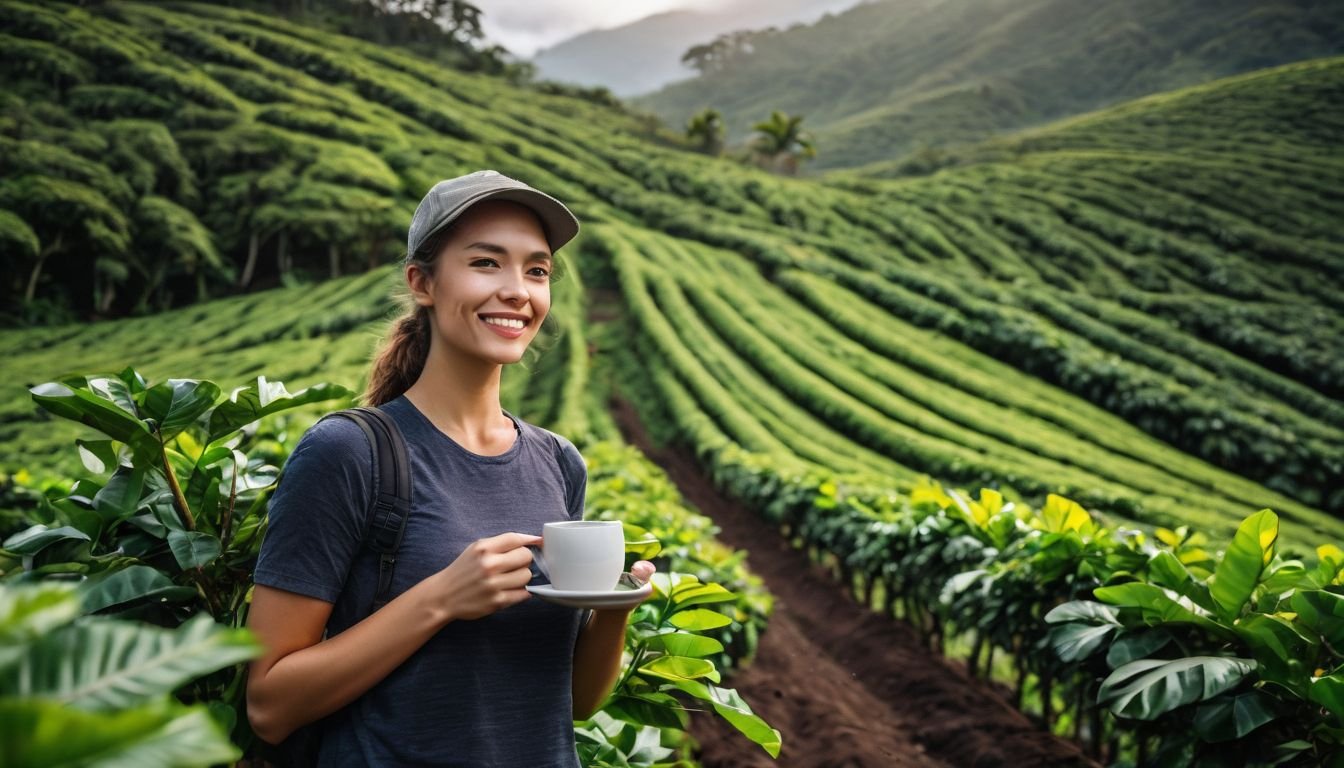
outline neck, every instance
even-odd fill
[[[431,346],[422,374],[406,392],[407,398],[440,429],[468,448],[488,446],[499,437],[500,430],[506,426],[510,434],[513,429],[512,423],[503,415],[499,397],[502,365],[458,354],[438,343],[437,338]]]

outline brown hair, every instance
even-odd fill
[[[416,304],[406,295],[401,298],[406,311],[391,324],[388,334],[374,360],[367,387],[362,399],[365,406],[377,406],[395,399],[405,393],[419,377],[427,360],[432,337],[430,308]],[[454,225],[450,224],[424,240],[413,254],[407,254],[404,264],[416,266],[433,276],[436,258],[451,235]]]

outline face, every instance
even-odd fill
[[[486,201],[474,205],[458,219],[451,235],[434,261],[432,276],[413,266],[407,266],[407,276],[415,302],[431,309],[436,343],[451,353],[501,365],[518,361],[537,333],[551,305],[550,281],[554,258],[537,217],[526,207],[509,201]]]

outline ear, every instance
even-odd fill
[[[433,277],[421,266],[413,263],[405,265],[405,276],[413,301],[419,306],[432,307],[434,303],[432,294],[433,284]]]

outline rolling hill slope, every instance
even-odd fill
[[[720,71],[672,85],[637,101],[674,125],[681,125],[696,110],[713,106],[723,114],[732,138],[741,139],[775,108],[802,115],[818,138],[818,168],[851,167],[899,157],[922,148],[961,144],[1129,99],[1265,67],[1344,51],[1344,12],[1339,5],[1302,0],[1279,2],[1184,0],[1180,2],[1075,3],[1064,0],[944,0],[889,0],[864,5],[807,27],[752,38],[753,50]]]
[[[127,126],[157,126],[183,159],[182,174],[199,193],[174,203],[213,230],[219,261],[236,270],[248,259],[248,230],[256,231],[261,261],[295,258],[322,266],[338,246],[337,264],[391,261],[411,206],[438,177],[493,166],[571,202],[586,230],[572,248],[560,326],[595,306],[593,376],[632,396],[665,435],[694,446],[718,480],[722,455],[750,455],[781,472],[832,471],[851,489],[903,494],[923,475],[1037,501],[1062,492],[1120,521],[1173,525],[1187,520],[1220,536],[1254,508],[1274,507],[1294,543],[1344,538],[1344,405],[1338,384],[1344,170],[1336,155],[1344,58],[1293,65],[1109,110],[1005,144],[986,145],[925,179],[846,177],[822,183],[792,180],[650,143],[638,118],[609,108],[434,68],[398,52],[228,9],[192,4],[119,4],[85,10],[4,1],[0,13],[24,45],[4,48],[6,71],[31,73],[6,99],[3,185],[55,180],[81,186],[131,210],[146,196],[170,197],[165,166],[147,159],[147,184],[107,197],[97,138]],[[119,370],[130,363],[154,376],[205,376],[228,388],[260,373],[298,387],[322,379],[358,388],[366,359],[391,309],[387,270],[230,298],[161,314],[94,325],[0,331],[7,381],[34,384],[70,371]],[[12,385],[0,400],[3,469],[52,467],[73,434],[35,418],[24,389]],[[585,336],[563,333],[530,369],[510,373],[507,397],[527,417],[530,379],[586,386],[572,366],[587,358]],[[540,420],[610,431],[592,403]],[[41,86],[59,63],[84,79],[57,92]],[[31,230],[44,244],[62,230],[32,218]],[[91,268],[70,250],[66,269]],[[146,117],[156,98],[169,108]]]

